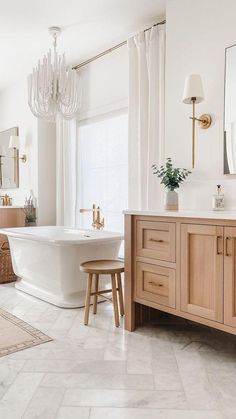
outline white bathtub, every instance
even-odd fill
[[[82,230],[60,227],[48,226],[50,227],[39,227],[15,228],[1,229],[0,233],[7,235],[9,240],[14,272],[20,280],[15,283],[16,288],[27,293],[60,307],[67,308],[74,308],[84,306],[86,283],[86,275],[80,272],[79,267],[80,263],[90,260],[105,259],[117,259],[119,250],[123,237],[120,233],[113,233],[104,231]],[[108,280],[103,277],[103,282]]]

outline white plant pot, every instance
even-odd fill
[[[169,190],[165,192],[164,209],[166,210],[170,210],[177,211],[179,206],[178,203],[178,193],[174,191],[169,191]]]

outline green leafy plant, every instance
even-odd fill
[[[153,174],[157,175],[157,177],[161,179],[161,184],[163,184],[169,191],[173,191],[178,188],[179,188],[180,184],[186,179],[191,172],[190,171],[186,169],[174,168],[172,162],[171,158],[167,158],[165,166],[162,165],[159,170],[156,164],[152,165],[153,173]]]
[[[24,208],[25,214],[25,219],[27,223],[32,223],[36,222],[36,219],[35,208],[31,208],[27,207],[26,209],[26,207]]]

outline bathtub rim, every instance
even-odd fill
[[[14,228],[0,228],[0,234],[6,235],[7,237],[12,238],[20,239],[30,241],[34,241],[38,242],[65,246],[66,245],[84,245],[95,244],[105,242],[124,241],[124,234],[120,233],[103,230],[103,232],[108,234],[108,236],[102,237],[87,237],[83,239],[70,239],[66,240],[46,237],[35,234],[22,232],[22,229],[28,228],[26,227],[18,227]],[[75,230],[82,231],[86,233],[96,233],[96,230],[88,229],[77,229],[65,226],[63,226],[62,229],[71,230]],[[40,229],[40,227],[44,228],[51,227],[58,227],[56,226],[37,226],[35,227],[28,227],[30,229]],[[99,230],[97,232],[99,235]]]

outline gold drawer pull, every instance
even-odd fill
[[[225,254],[226,256],[230,256],[230,254],[228,250],[228,243],[231,239],[231,237],[226,237],[225,244],[226,242],[225,249]]]
[[[161,239],[158,239],[150,238],[150,241],[155,242],[161,243],[165,241]]]
[[[162,284],[156,284],[155,282],[151,281],[149,281],[149,284],[156,286],[161,287],[164,285]]]
[[[221,236],[217,236],[216,239],[216,249],[217,247],[216,251],[217,255],[221,255],[222,253],[223,252],[219,251],[219,241],[223,238]]]

